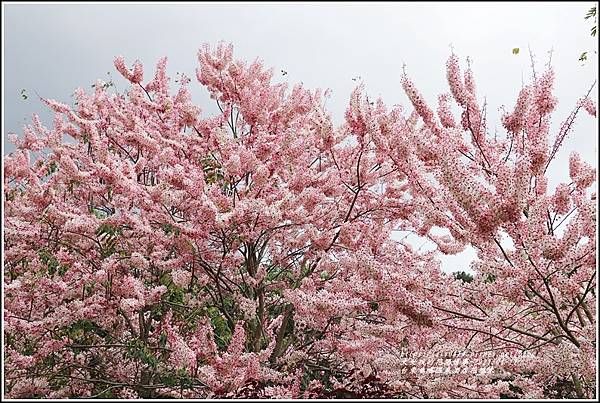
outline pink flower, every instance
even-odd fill
[[[596,117],[596,105],[594,101],[590,98],[589,97],[585,97],[581,99],[580,98],[578,105],[584,108],[591,116]]]
[[[134,84],[138,84],[142,82],[143,78],[143,68],[141,64],[138,60],[134,61],[133,70],[131,71],[126,67],[124,58],[121,56],[119,56],[114,59],[114,63],[115,67],[122,76]]]

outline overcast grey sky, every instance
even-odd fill
[[[386,103],[409,105],[399,83],[403,63],[414,82],[433,105],[439,93],[449,91],[445,79],[445,63],[450,53],[450,44],[461,59],[471,58],[480,96],[486,96],[492,133],[499,116],[497,110],[502,105],[513,106],[523,77],[526,81],[531,73],[528,46],[534,52],[540,70],[548,59],[548,51],[553,50],[552,61],[557,77],[555,89],[559,102],[553,124],[557,126],[597,77],[597,44],[589,33],[591,24],[583,18],[594,2],[504,3],[386,3],[202,4],[3,4],[3,81],[3,143],[9,131],[18,133],[34,111],[49,122],[49,115],[35,94],[69,103],[75,87],[90,88],[97,78],[118,77],[111,61],[117,55],[123,55],[128,63],[139,58],[151,72],[158,57],[169,56],[169,73],[182,72],[195,78],[196,51],[203,42],[214,44],[221,40],[234,43],[236,57],[246,59],[260,58],[277,72],[284,68],[289,82],[302,82],[309,87],[331,88],[332,96],[327,105],[337,123],[341,122],[351,91],[356,84],[352,79],[360,75],[370,96],[381,96]],[[565,141],[563,151],[550,172],[550,187],[567,178],[558,174],[565,169],[570,149],[579,151],[584,159],[595,164],[597,152],[597,121],[582,115],[573,135]],[[195,81],[193,96],[205,112],[215,111],[206,93]],[[445,265],[463,265],[471,252],[445,261]],[[583,51],[589,51],[589,61],[583,65],[577,59]],[[20,96],[23,88],[29,96],[26,101]],[[14,149],[5,142],[4,154]],[[511,53],[515,47],[521,48],[518,56]]]

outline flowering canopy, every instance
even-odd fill
[[[273,73],[257,61],[250,64],[232,59],[233,46],[221,44],[214,50],[205,45],[199,52],[197,78],[221,109],[217,116],[205,117],[191,101],[188,78],[182,75],[173,91],[163,57],[151,79],[137,60],[131,70],[120,56],[114,67],[132,84],[123,94],[114,94],[99,80],[90,94],[78,88],[74,107],[52,100],[43,100],[56,114],[50,129],[35,116],[22,137],[13,139],[18,149],[4,160],[5,261],[4,266],[5,373],[8,397],[492,397],[591,396],[595,387],[595,194],[590,194],[596,171],[573,153],[569,167],[571,181],[548,193],[545,173],[581,108],[595,117],[595,104],[584,96],[552,140],[548,121],[557,101],[551,94],[554,77],[551,69],[520,90],[514,111],[503,116],[504,140],[488,137],[485,109],[479,106],[472,71],[461,74],[454,54],[447,63],[450,93],[440,95],[437,116],[405,74],[401,83],[415,109],[406,117],[401,106],[388,110],[381,100],[370,101],[361,85],[352,94],[343,124],[336,128],[323,105],[328,93],[273,83]],[[474,282],[462,282],[440,272],[437,255],[460,253],[468,245],[478,251]],[[397,230],[412,231],[436,243],[437,251],[424,253],[390,237]],[[453,116],[451,100],[463,110],[459,120]]]

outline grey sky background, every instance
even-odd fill
[[[123,55],[128,64],[139,58],[145,65],[145,78],[151,77],[158,57],[169,56],[169,73],[183,72],[195,80],[192,85],[194,98],[206,114],[217,110],[203,88],[195,81],[196,53],[202,43],[216,44],[220,40],[234,43],[234,57],[249,60],[261,58],[266,66],[275,68],[277,80],[303,83],[310,88],[331,88],[332,96],[327,105],[337,124],[341,123],[350,93],[357,83],[352,78],[361,77],[371,98],[380,95],[388,106],[399,103],[411,110],[399,82],[403,66],[434,108],[439,93],[448,91],[445,75],[445,64],[452,47],[463,62],[467,56],[471,58],[480,98],[487,97],[490,132],[504,133],[499,121],[498,108],[503,105],[512,110],[523,79],[527,81],[531,74],[528,46],[535,55],[538,72],[547,63],[550,49],[556,76],[555,95],[560,99],[553,123],[555,130],[597,77],[597,43],[590,35],[591,23],[583,18],[594,2],[532,3],[374,3],[211,4],[207,3],[157,4],[3,4],[3,119],[3,142],[5,155],[14,149],[6,140],[8,132],[19,133],[35,111],[50,125],[51,116],[35,94],[69,103],[73,92],[79,86],[89,90],[97,78],[115,80],[119,89],[126,87],[111,63],[116,55]],[[568,179],[565,174],[570,150],[578,150],[584,160],[597,165],[597,120],[582,114],[549,173],[551,188]],[[443,260],[445,270],[465,269],[474,255],[473,250]],[[588,61],[583,65],[578,59],[583,51],[588,51]],[[24,88],[28,96],[26,101],[20,95]],[[517,56],[511,52],[517,47],[521,49]],[[282,69],[289,73],[281,77]]]

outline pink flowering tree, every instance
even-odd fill
[[[596,384],[595,363],[596,341],[596,194],[592,187],[596,179],[596,171],[573,152],[565,169],[570,180],[549,191],[546,173],[566,137],[571,133],[575,119],[582,110],[596,118],[596,106],[589,96],[592,89],[581,99],[553,134],[550,129],[550,117],[558,101],[552,94],[554,74],[551,68],[538,76],[534,69],[532,82],[519,91],[514,109],[501,117],[505,136],[489,135],[486,119],[486,105],[479,105],[471,68],[461,75],[457,58],[453,54],[446,65],[450,93],[440,95],[437,117],[407,76],[403,77],[402,84],[414,108],[413,114],[392,133],[381,132],[382,145],[398,170],[405,173],[415,206],[414,225],[419,234],[429,237],[443,254],[455,254],[470,246],[477,250],[478,260],[471,265],[475,275],[474,281],[448,286],[444,304],[433,307],[446,315],[441,321],[448,330],[461,332],[469,338],[465,346],[470,351],[495,352],[496,356],[511,354],[514,358],[497,367],[503,374],[504,394],[536,397],[593,397]],[[461,111],[459,119],[453,115],[449,100],[454,100]]]
[[[44,100],[55,113],[53,128],[46,128],[36,116],[21,138],[14,138],[17,150],[5,159],[4,191],[5,231],[5,386],[9,397],[456,397],[549,396],[558,383],[568,381],[577,397],[589,396],[594,387],[595,311],[595,210],[590,189],[596,172],[573,155],[570,168],[572,183],[559,186],[554,194],[546,195],[544,173],[581,108],[595,115],[595,106],[584,97],[550,146],[548,117],[554,106],[551,71],[521,91],[515,111],[502,119],[509,137],[492,141],[486,133],[485,110],[479,107],[470,70],[462,80],[454,56],[447,65],[451,95],[441,95],[437,119],[406,76],[402,82],[415,110],[406,118],[399,106],[388,111],[380,100],[370,101],[361,85],[352,94],[344,123],[336,128],[323,106],[327,93],[272,82],[272,70],[233,59],[231,45],[200,49],[197,77],[221,111],[208,118],[191,101],[188,78],[182,75],[172,90],[163,58],[149,81],[139,61],[130,69],[120,57],[114,66],[132,84],[125,92],[114,94],[99,80],[90,94],[79,88],[74,106]],[[470,244],[480,252],[473,283],[459,282],[439,271],[438,253],[456,254]],[[398,230],[415,232],[437,244],[437,251],[421,253],[390,236]],[[465,110],[457,124],[448,102],[453,98]],[[560,372],[547,370],[552,360],[569,363]]]

